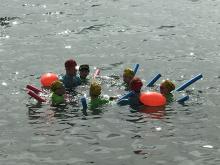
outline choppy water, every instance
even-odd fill
[[[162,164],[185,165],[211,165],[220,164],[220,115],[219,111],[220,73],[220,39],[219,35],[220,21],[220,0],[160,0],[154,1],[138,0],[134,1],[124,0],[68,0],[64,1],[60,0],[19,0],[0,0],[0,104],[0,165],[32,165],[36,164],[49,165],[91,164],[122,165]],[[198,73],[202,73],[205,78],[187,89],[190,99],[185,106],[175,104],[167,106],[166,110],[155,113],[151,110],[144,113],[131,113],[129,107],[119,107],[115,105],[106,106],[100,114],[83,117],[79,107],[69,106],[63,110],[53,111],[48,105],[36,106],[31,105],[24,89],[27,84],[34,84],[39,87],[39,77],[42,73],[50,71],[60,73],[64,72],[63,63],[67,58],[75,58],[78,63],[89,63],[92,68],[99,67],[103,76],[113,74],[120,75],[123,69],[136,63],[141,64],[137,75],[148,81],[155,73],[161,73],[164,78],[170,78],[176,82],[177,86]],[[115,91],[106,85],[104,94],[120,94]]]

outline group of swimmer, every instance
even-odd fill
[[[89,109],[94,109],[101,106],[101,105],[109,103],[110,101],[119,99],[118,96],[112,96],[107,98],[102,96],[102,88],[100,82],[94,80],[90,81],[88,77],[90,70],[89,65],[85,64],[79,66],[79,72],[77,75],[77,70],[76,68],[77,64],[75,60],[69,59],[64,63],[66,74],[59,76],[59,80],[53,81],[50,87],[51,93],[50,97],[52,106],[57,106],[61,104],[65,103],[65,94],[69,91],[74,90],[78,86],[85,84],[89,85],[89,97],[90,95]],[[143,105],[140,100],[141,89],[143,85],[142,81],[139,77],[135,76],[135,72],[130,68],[125,68],[123,74],[123,85],[126,91],[132,91],[133,94],[126,99],[126,105],[130,105],[132,107],[137,107]],[[173,82],[169,80],[163,80],[160,85],[160,92],[166,99],[169,104],[173,99],[173,95],[171,92],[176,88]],[[125,102],[119,102],[118,101],[119,105],[124,105]]]
[[[125,68],[123,72],[123,81],[120,87],[123,86],[127,94],[120,96],[110,96],[106,97],[102,93],[102,89],[101,82],[96,79],[97,75],[99,74],[99,70],[96,71],[92,79],[88,77],[90,73],[90,68],[88,64],[80,65],[77,71],[77,62],[73,59],[69,59],[64,62],[65,70],[65,74],[58,76],[55,74],[56,79],[50,81],[49,86],[44,86],[42,82],[42,87],[48,89],[49,87],[49,101],[54,108],[61,105],[66,105],[66,103],[70,102],[70,99],[77,87],[82,85],[88,87],[89,87],[89,102],[87,107],[86,99],[84,96],[84,102],[81,97],[81,101],[83,106],[83,110],[87,109],[93,110],[105,104],[110,103],[116,100],[117,104],[121,106],[125,105],[129,105],[132,109],[139,110],[145,106],[150,107],[164,106],[175,100],[173,95],[174,91],[179,91],[183,90],[190,85],[203,77],[202,74],[200,74],[191,79],[176,89],[175,90],[175,85],[172,81],[167,79],[162,81],[159,86],[159,92],[142,92],[143,83],[141,79],[135,75],[140,64],[137,64],[134,70],[130,68]],[[46,100],[37,94],[45,92],[42,90],[30,85],[27,85],[28,93],[31,97],[35,98],[39,102],[46,102]],[[147,86],[152,85],[162,75],[158,74],[155,78],[150,81]],[[189,99],[189,95],[175,101],[182,103],[188,99]],[[151,93],[151,96],[148,94]],[[155,105],[155,101],[157,102]]]

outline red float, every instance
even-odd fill
[[[35,99],[39,102],[46,102],[46,100],[39,96],[35,93],[32,91],[28,91],[28,93],[26,93]]]
[[[44,74],[40,77],[40,81],[43,87],[50,87],[53,82],[57,80],[58,80],[58,75],[54,73],[46,73]]]
[[[162,106],[166,104],[166,99],[161,93],[155,92],[142,92],[140,96],[140,100],[144,105],[149,106]]]
[[[29,85],[29,84],[25,87],[30,90],[31,90],[37,94],[39,93],[43,93],[44,92],[40,89],[39,89],[36,87],[32,85]]]

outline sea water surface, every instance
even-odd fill
[[[125,0],[0,0],[0,131],[0,165],[82,165],[87,164],[104,165],[141,165],[145,164],[166,165],[213,165],[220,164],[220,74],[220,0],[214,0],[139,0],[133,1]],[[46,72],[64,73],[64,61],[70,58],[75,58],[78,64],[90,63],[91,75],[97,67],[101,69],[101,75],[121,75],[125,67],[133,67],[137,62],[141,65],[136,75],[146,81],[150,80],[156,73],[161,73],[163,77],[159,81],[168,78],[174,81],[178,86],[195,75],[202,73],[204,78],[187,88],[184,92],[175,94],[178,98],[183,94],[188,94],[190,98],[185,105],[174,103],[167,106],[165,110],[156,111],[152,109],[141,112],[132,113],[128,106],[120,107],[115,104],[105,106],[99,113],[83,116],[80,104],[75,104],[55,110],[46,104],[38,105],[28,97],[24,88],[28,83],[40,87],[39,77]],[[109,80],[103,80],[103,94],[116,95],[124,92],[111,84]],[[149,90],[145,86],[143,90]]]

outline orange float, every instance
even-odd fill
[[[166,104],[166,99],[161,93],[155,92],[142,92],[140,96],[140,100],[144,105],[149,106],[162,106]]]
[[[47,73],[43,74],[40,78],[40,81],[43,87],[50,87],[52,83],[53,82],[57,80],[58,80],[58,75],[54,73]]]

